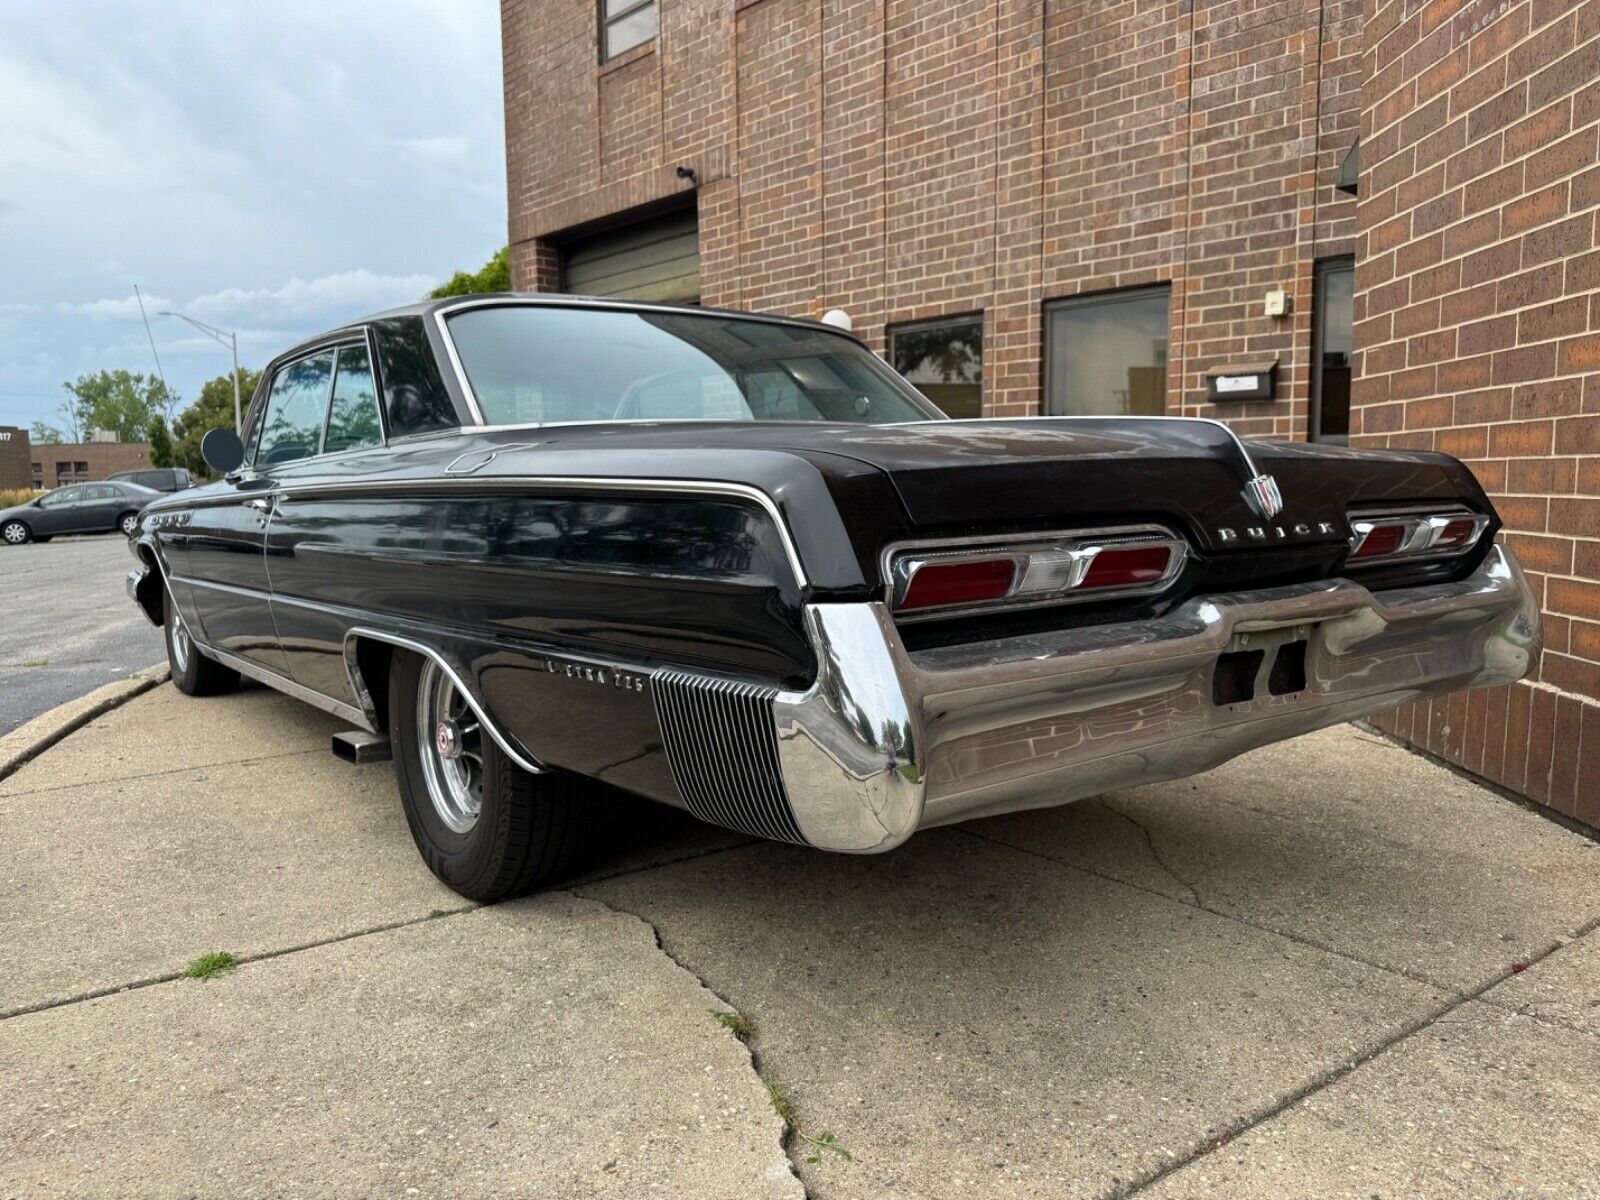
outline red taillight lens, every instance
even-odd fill
[[[1356,559],[1391,554],[1398,549],[1406,537],[1407,527],[1404,523],[1398,522],[1389,524],[1374,524],[1351,553],[1351,557]]]
[[[1435,549],[1452,549],[1462,547],[1470,543],[1475,537],[1479,524],[1469,517],[1449,520],[1434,535],[1430,548]]]
[[[899,606],[903,610],[940,606],[963,605],[998,599],[1006,595],[1015,579],[1017,563],[1011,558],[947,563],[925,563],[917,568],[907,585]]]
[[[1080,590],[1088,589],[1138,586],[1157,582],[1166,576],[1173,552],[1166,546],[1155,547],[1109,548],[1102,549],[1096,555],[1079,586]]]

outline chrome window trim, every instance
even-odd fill
[[[327,482],[286,483],[275,487],[272,494],[289,500],[317,494],[335,495],[353,491],[473,490],[488,487],[536,487],[562,490],[599,489],[660,494],[728,496],[756,503],[772,519],[799,588],[810,584],[791,532],[776,501],[764,491],[751,485],[723,481],[582,476],[459,476],[410,479],[346,480]]]
[[[270,365],[263,375],[265,389],[259,411],[262,421],[270,399],[272,384],[283,370],[319,353],[330,350],[335,354],[324,404],[323,422],[318,438],[318,453],[273,466],[293,467],[305,463],[334,458],[342,459],[387,448],[389,444],[389,432],[384,402],[384,392],[376,350],[369,325],[347,327],[307,345],[296,348],[291,357],[283,358]],[[333,392],[338,380],[338,349],[359,343],[365,344],[372,371],[374,389],[379,415],[380,443],[353,451],[328,453],[323,451]],[[245,465],[252,474],[259,474],[254,461],[258,446],[249,445],[250,459]],[[256,414],[246,410],[246,426],[253,436]]]
[[[1046,533],[898,541],[887,545],[880,554],[880,570],[883,581],[882,598],[897,624],[985,613],[1021,611],[1060,604],[1073,604],[1159,593],[1169,587],[1181,572],[1191,553],[1187,540],[1166,526],[1155,524],[1050,531]],[[1026,573],[1018,571],[1006,596],[974,604],[901,612],[897,606],[911,577],[901,575],[900,564],[914,559],[918,563],[976,561],[1006,557],[1020,558],[1031,551],[1052,548],[1069,541],[1098,541],[1104,549],[1129,541],[1150,545],[1164,545],[1173,551],[1166,573],[1155,583],[1123,588],[1105,588],[1079,594],[1068,591],[1020,601],[1012,599]]]

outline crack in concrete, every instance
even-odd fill
[[[417,917],[398,920],[278,948],[234,956],[236,966],[266,961],[363,937],[385,933],[430,921],[474,911],[483,906],[468,904],[459,908],[435,911]],[[0,1011],[0,1021],[53,1010],[187,978],[185,968],[117,984],[91,989],[65,997],[47,1000]]]
[[[1197,902],[1188,901],[1156,888],[1101,870],[1026,847],[1021,847],[965,827],[956,827],[959,831],[983,841],[1100,879],[1136,890],[1177,905],[1193,908],[1219,918],[1305,946],[1451,995],[1459,996],[1465,994],[1453,985],[1412,970],[1372,959],[1296,931],[1249,919],[1238,914]]]
[[[608,900],[581,890],[586,884],[568,888],[568,894],[597,904],[611,912],[637,920],[649,930],[659,952],[746,1023],[752,1032],[749,1039],[735,1037],[746,1053],[752,1070],[765,1091],[767,1085],[767,1077],[755,1042],[759,1036],[760,1024],[746,1016],[745,1011],[736,1004],[668,946],[656,924],[641,914],[621,907]],[[800,1171],[794,1147],[797,1140],[798,1122],[794,1120],[783,1120],[780,1116],[785,1132],[780,1136],[779,1147],[805,1200],[815,1200]]]
[[[1179,886],[1189,892],[1195,906],[1210,911],[1203,901],[1196,887],[1180,875],[1166,860],[1157,847],[1152,833],[1144,824],[1129,813],[1117,807],[1102,797],[1099,803],[1107,810],[1120,817],[1134,826],[1142,836],[1152,859],[1161,870]]]
[[[235,760],[176,767],[133,774],[118,775],[113,778],[82,781],[66,784],[57,784],[36,788],[11,790],[0,792],[0,803],[19,798],[36,796],[81,788],[114,785],[173,775],[247,765],[293,757],[327,754],[327,748],[313,750],[296,750]]]
[[[1229,1143],[1329,1087],[1470,1003],[1480,1000],[1483,994],[1515,974],[1509,968],[1498,973],[1471,991],[1458,994],[1361,1053],[1315,1076],[1305,1084],[1273,1102],[1243,1116],[1212,1135],[1172,1162],[1147,1172],[1102,1194],[1101,1200],[1130,1200],[1165,1179],[1203,1159]],[[1526,967],[1531,967],[1559,948],[1562,943],[1555,943],[1525,961]]]

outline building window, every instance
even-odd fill
[[[599,0],[601,20],[601,60],[606,61],[656,37],[658,24],[657,0]]]
[[[982,416],[982,314],[891,327],[888,333],[890,362],[895,369],[952,418],[974,418]]]
[[[1052,415],[1124,415],[1157,416],[1166,414],[1170,289],[1165,285],[1056,301],[1046,306],[1046,411]]]
[[[87,480],[89,477],[89,464],[85,461],[75,461],[73,464],[74,478],[77,480]]]
[[[1312,440],[1344,443],[1348,442],[1351,383],[1354,260],[1351,256],[1318,261],[1315,265],[1314,311],[1310,435]]]

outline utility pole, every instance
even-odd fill
[[[175,317],[184,321],[219,343],[230,347],[232,353],[233,369],[232,376],[234,401],[235,433],[242,437],[242,412],[237,351],[237,333],[223,331],[182,313],[164,310],[158,315]]]

